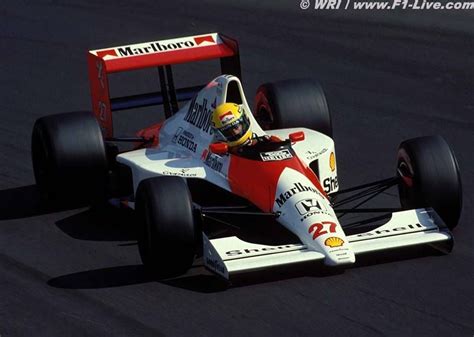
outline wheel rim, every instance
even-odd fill
[[[414,171],[413,165],[408,154],[404,149],[400,149],[398,157],[397,174],[400,178],[399,187],[399,191],[400,201],[402,208],[406,209],[415,208],[419,206],[417,195],[416,178]]]
[[[412,188],[413,186],[413,175],[410,171],[409,167],[407,163],[403,161],[401,161],[398,166],[397,172],[402,181],[408,188]]]
[[[267,97],[262,93],[258,93],[257,98],[256,96],[257,106],[255,116],[256,120],[263,130],[267,130],[271,129],[274,123],[274,117],[270,106]]]

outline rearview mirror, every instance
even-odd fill
[[[289,138],[291,141],[292,142],[297,142],[301,141],[305,139],[305,135],[303,131],[299,131],[299,132],[290,133]]]
[[[218,143],[214,143],[210,144],[209,148],[210,152],[216,154],[220,155],[224,155],[228,153],[228,144],[227,144],[223,142],[216,142]]]

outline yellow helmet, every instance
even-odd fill
[[[250,141],[252,134],[250,127],[250,121],[245,111],[243,106],[233,103],[225,103],[218,106],[213,113],[211,123],[214,129],[223,137],[227,140],[229,146],[231,147],[243,145]]]

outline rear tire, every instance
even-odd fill
[[[297,80],[288,80],[263,84],[258,88],[256,96],[256,104],[254,112],[257,121],[264,130],[275,129],[299,127],[305,127],[322,133],[332,138],[332,124],[331,117],[326,99],[321,85],[316,80],[302,79]]]
[[[456,158],[446,141],[441,136],[429,136],[416,138],[404,141],[399,146],[397,162],[397,173],[400,178],[399,187],[400,201],[403,209],[409,209],[427,207],[432,207],[451,230],[458,224],[462,207],[462,188],[458,165]]]
[[[194,217],[191,196],[185,180],[180,177],[156,177],[141,181],[138,187],[136,195],[136,205],[135,212],[137,217],[139,233],[138,242],[141,259],[147,270],[156,276],[163,277],[177,276],[184,273],[192,266],[198,247],[198,239],[199,235]]]
[[[36,121],[32,133],[32,160],[36,182],[41,192],[50,199],[57,200],[68,198],[92,201],[100,200],[105,194],[107,170],[107,161],[104,143],[101,130],[97,121],[93,114],[89,112],[72,112],[42,117]]]

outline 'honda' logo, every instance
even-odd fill
[[[313,199],[305,199],[300,201],[295,204],[295,206],[300,214],[304,215],[310,212],[320,212],[327,211],[326,207],[317,199],[311,198]]]

